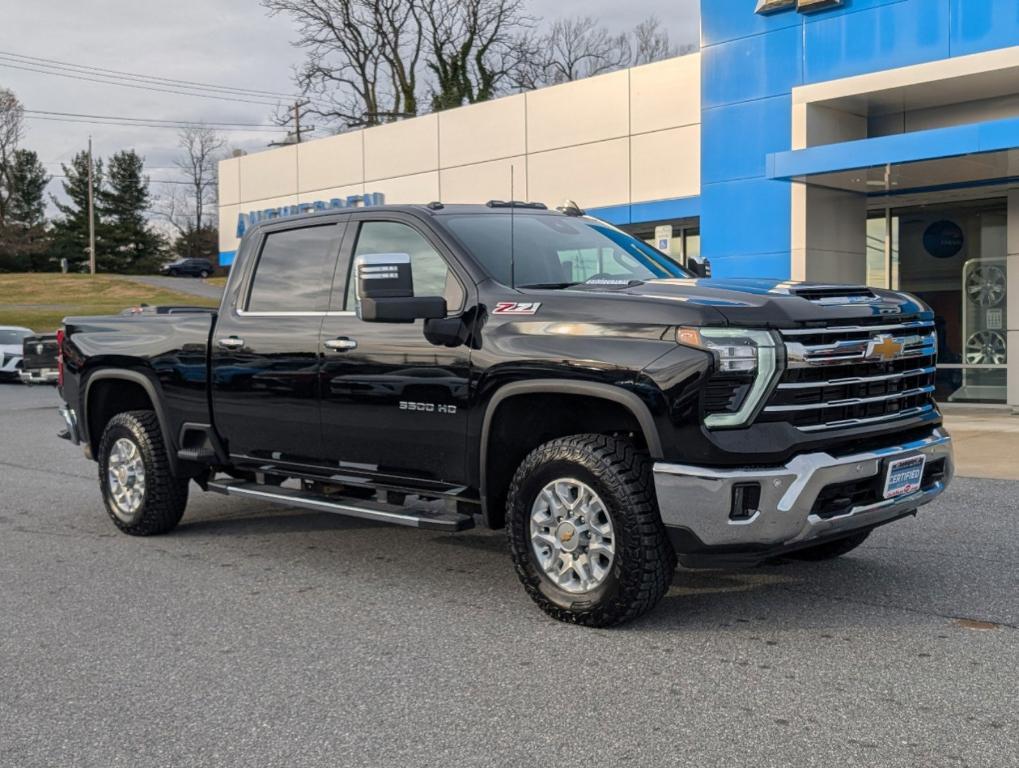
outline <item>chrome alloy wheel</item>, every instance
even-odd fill
[[[570,478],[561,478],[547,484],[537,496],[532,506],[530,520],[531,545],[539,566],[557,587],[569,593],[586,593],[600,586],[610,572],[614,558],[615,540],[611,517],[597,493],[583,482]]]
[[[967,339],[965,347],[965,360],[968,365],[1004,365],[1007,360],[1007,341],[1003,334],[995,331],[983,330],[974,333]]]
[[[145,490],[145,470],[141,454],[136,444],[128,438],[118,438],[111,448],[107,462],[107,471],[109,491],[114,503],[114,513],[125,522],[131,523],[143,503]]]
[[[966,291],[971,301],[981,307],[993,307],[1000,304],[1005,295],[1007,282],[1005,271],[1000,267],[993,265],[978,265],[972,269],[966,279]]]

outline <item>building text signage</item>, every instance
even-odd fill
[[[239,214],[236,234],[238,238],[242,238],[248,228],[262,221],[299,215],[315,211],[384,205],[385,197],[383,193],[368,193],[364,195],[354,195],[343,198],[333,198],[327,201],[319,201],[259,210]]]
[[[807,13],[838,6],[843,5],[843,0],[758,0],[755,11],[759,14],[768,14],[784,10],[795,7],[800,12]]]

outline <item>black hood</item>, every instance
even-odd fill
[[[739,326],[786,327],[805,323],[866,322],[882,317],[905,319],[930,313],[930,309],[917,299],[907,294],[855,285],[837,285],[764,279],[669,279],[653,280],[618,288],[611,292],[648,300],[657,300],[711,308],[723,316],[730,325]],[[600,290],[593,286],[578,286],[574,290]]]

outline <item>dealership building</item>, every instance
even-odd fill
[[[714,274],[857,283],[915,292],[937,313],[940,356],[938,395],[943,401],[1019,404],[1019,286],[1019,260],[1019,201],[1019,2],[1010,0],[701,0],[701,51],[689,55],[488,102],[225,160],[220,166],[221,261],[230,264],[243,228],[255,220],[313,209],[380,203],[478,202],[512,198],[558,205],[570,198],[593,214],[667,249],[679,260],[709,260]]]

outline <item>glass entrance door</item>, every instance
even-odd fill
[[[1006,261],[1007,207],[1004,198],[918,206],[874,212],[868,221],[867,282],[873,286],[900,289],[917,295],[934,309],[939,343],[938,399],[949,402],[1005,402],[1006,393],[1007,334],[1006,329],[1007,283]]]

